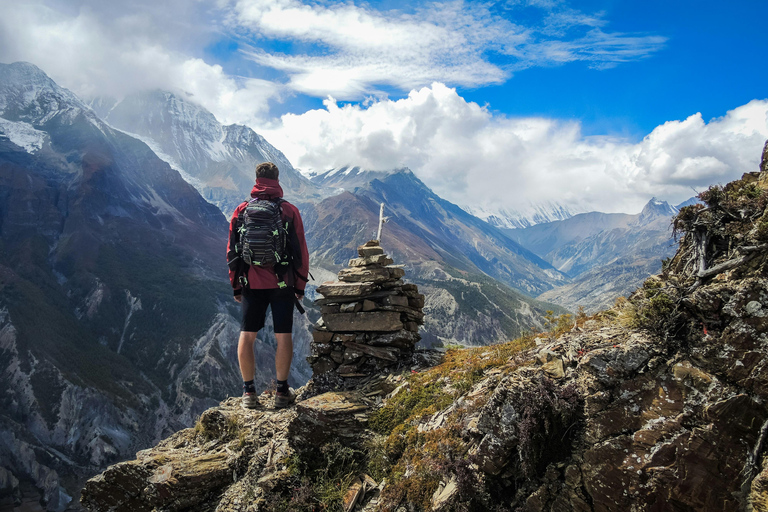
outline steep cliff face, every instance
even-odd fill
[[[196,104],[185,99],[182,93],[155,90],[132,94],[119,100],[100,97],[91,102],[91,106],[100,117],[112,126],[133,135],[147,143],[160,157],[174,167],[207,199],[218,206],[226,216],[230,216],[237,205],[247,198],[254,182],[256,165],[266,161],[273,161],[280,170],[280,180],[290,201],[300,204],[321,199],[325,195],[294,168],[284,155],[261,136],[246,126],[238,125],[222,125],[211,112]]]
[[[369,379],[355,392],[332,392],[312,397],[311,384],[304,392],[305,399],[288,411],[271,411],[265,395],[263,410],[244,413],[233,399],[203,414],[196,429],[182,431],[132,461],[119,464],[88,483],[82,502],[91,510],[313,510],[323,506],[340,510],[425,510],[636,511],[768,510],[768,406],[768,215],[765,176],[754,173],[724,187],[715,187],[701,195],[705,204],[684,208],[674,221],[681,247],[660,276],[651,278],[627,300],[596,316],[577,318],[575,325],[555,322],[551,332],[500,345],[448,352],[440,365],[424,370],[415,365],[409,373]]]
[[[224,256],[227,224],[222,214],[142,142],[110,127],[76,96],[62,88],[32,64],[0,65],[0,476],[0,507],[29,497],[45,510],[62,510],[81,487],[85,478],[186,426],[203,411],[238,390],[239,372],[234,353],[239,321],[227,280]],[[259,348],[270,361],[259,376],[262,385],[269,386],[272,363],[268,342]]]

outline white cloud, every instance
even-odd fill
[[[297,0],[137,0],[129,3],[104,0],[0,0],[0,62],[29,61],[44,69],[57,82],[83,96],[102,95],[118,96],[142,89],[158,88],[187,92],[224,122],[264,124],[273,105],[296,91],[318,97],[331,94],[340,99],[361,99],[369,95],[385,97],[380,88],[391,87],[406,91],[438,81],[454,85],[473,86],[505,83],[513,69],[582,59],[594,67],[608,66],[650,54],[661,46],[660,38],[605,33],[602,15],[583,14],[558,2],[538,4],[545,14],[538,27],[522,26],[491,10],[491,4],[454,1],[425,4],[411,13],[377,10],[363,3],[319,1],[307,5]],[[245,50],[239,55],[223,55],[248,72],[259,72],[247,58],[286,74],[288,83],[227,74],[221,66],[204,60],[209,44],[230,38]],[[290,42],[293,54],[284,54],[268,49],[272,42]]]
[[[358,98],[382,84],[392,85],[405,90],[436,80],[471,86],[505,81],[510,73],[486,60],[483,54],[487,51],[504,51],[520,44],[527,38],[524,30],[501,18],[494,17],[482,6],[470,7],[458,2],[430,6],[413,14],[382,12],[348,3],[306,5],[296,0],[240,0],[235,4],[236,22],[264,38],[302,41],[331,49],[296,55],[287,55],[262,51],[247,52],[257,63],[287,72],[290,77],[290,86],[296,90],[313,95],[335,94],[341,98]]]
[[[378,95],[377,86],[388,85],[414,91],[402,100],[370,99],[363,105],[340,106],[328,100],[324,109],[283,116],[280,126],[264,135],[300,166],[319,169],[351,163],[379,169],[408,165],[440,194],[454,201],[512,207],[518,202],[557,199],[585,208],[621,211],[636,211],[652,194],[679,201],[714,181],[725,182],[754,167],[766,136],[766,101],[755,101],[707,123],[698,115],[661,125],[637,145],[619,139],[583,137],[578,124],[547,119],[495,116],[482,106],[465,101],[453,89],[432,81],[468,85],[504,82],[513,68],[581,60],[596,68],[645,57],[663,46],[663,37],[610,33],[603,15],[575,11],[559,0],[525,0],[509,2],[511,14],[501,17],[486,4],[455,2],[428,4],[412,13],[375,10],[366,4],[318,2],[307,4],[294,0],[219,0],[214,4],[200,0],[139,0],[130,3],[95,0],[0,0],[0,62],[27,60],[39,66],[61,84],[82,95],[119,95],[151,87],[184,91],[226,123],[248,123],[262,133],[270,102],[284,95],[287,87],[272,81],[228,75],[221,66],[203,60],[205,46],[222,38],[221,30],[273,41],[286,41],[301,49],[290,56],[255,48],[249,54],[260,63],[287,72],[290,88],[323,97],[329,90],[339,98]],[[542,19],[533,27],[510,23],[520,2],[542,10]]]
[[[488,110],[459,96],[455,90],[435,82],[431,87],[414,90],[404,100],[375,100],[367,106],[338,104],[329,98],[322,109],[282,117],[282,126],[264,134],[305,172],[352,164],[372,169],[388,169],[407,165],[440,195],[456,203],[515,209],[516,205],[552,200],[589,210],[637,212],[652,195],[674,202],[685,200],[712,183],[724,183],[757,168],[761,148],[768,135],[768,101],[754,101],[728,112],[724,117],[705,122],[699,114],[659,126],[637,144],[620,139],[582,136],[579,124],[542,118],[513,118],[492,115]]]
[[[665,43],[666,38],[659,36],[635,36],[619,33],[606,33],[596,27],[581,37],[570,41],[554,40],[549,40],[532,44],[523,51],[527,58],[517,65],[518,68],[529,67],[543,62],[562,63],[577,61],[589,62],[590,67],[598,69],[605,69],[614,67],[620,64],[648,57]]]
[[[118,96],[144,89],[159,88],[186,92],[224,122],[257,122],[268,114],[268,101],[282,93],[280,84],[257,79],[234,77],[226,74],[221,66],[208,64],[201,59],[189,55],[196,50],[188,43],[195,40],[197,45],[204,45],[212,37],[197,22],[183,18],[183,13],[193,10],[188,2],[175,7],[188,7],[173,13],[173,4],[152,8],[150,3],[125,7],[119,4],[83,2],[75,8],[58,5],[53,7],[42,2],[19,2],[0,0],[0,62],[29,61],[41,68],[61,85],[82,96],[105,95]],[[171,15],[177,15],[175,21],[170,20]]]
[[[324,2],[306,3],[299,0],[235,0],[229,22],[232,27],[249,31],[261,40],[296,41],[306,50],[290,55],[257,49],[244,53],[259,64],[285,72],[289,77],[289,86],[296,91],[321,97],[330,94],[340,99],[356,100],[367,94],[377,93],[377,88],[385,85],[407,90],[427,85],[434,81],[469,87],[502,83],[510,77],[512,70],[542,65],[554,65],[574,61],[587,61],[591,67],[604,68],[645,57],[662,47],[665,37],[602,32],[600,28],[606,24],[600,15],[588,15],[564,6],[545,4],[535,6],[545,10],[546,14],[540,24],[532,27],[513,23],[514,13],[505,17],[491,11],[489,4],[455,1],[428,4],[412,13],[381,11],[351,3]],[[574,31],[577,35],[566,39],[566,33]]]

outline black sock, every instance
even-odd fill
[[[256,393],[254,380],[253,379],[249,381],[244,381],[244,385],[243,386],[244,392],[249,393]]]
[[[276,388],[277,392],[283,393],[284,394],[289,392],[289,390],[288,381],[286,380],[280,381],[282,380],[276,380],[277,384]]]

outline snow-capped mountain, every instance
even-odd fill
[[[240,388],[236,351],[239,323],[224,264],[227,222],[222,214],[144,143],[104,123],[86,104],[30,63],[0,64],[0,361],[0,510],[9,494],[20,502],[25,492],[49,511],[63,511],[79,490],[78,479],[90,476],[193,421],[198,414]],[[266,340],[258,345],[259,379],[264,387],[270,382],[273,350]]]
[[[207,199],[215,204],[228,216],[248,195],[255,180],[254,170],[257,164],[266,161],[273,161],[280,170],[280,180],[285,190],[291,194],[287,199],[300,204],[304,202],[323,198],[319,189],[294,168],[282,153],[250,128],[240,125],[222,125],[211,112],[176,93],[156,90],[133,94],[119,100],[107,98],[97,98],[90,102],[95,111],[112,126],[139,138],[150,146],[159,156],[173,167]]]
[[[388,250],[402,259],[423,261],[432,260],[444,261],[458,268],[483,272],[511,286],[528,293],[542,291],[563,282],[564,277],[547,263],[509,238],[500,230],[471,215],[456,205],[438,196],[407,168],[388,171],[368,171],[353,167],[313,177],[324,185],[342,189],[360,198],[364,198],[377,219],[380,203],[385,203],[385,215],[401,228],[408,231],[407,239],[399,240],[391,234]],[[348,243],[348,238],[334,236],[334,243]],[[370,238],[375,236],[376,222],[366,235]],[[340,261],[353,255],[339,253]],[[329,208],[320,203],[317,210]],[[358,222],[354,217],[347,221]],[[324,235],[324,244],[329,237]]]
[[[529,227],[539,224],[567,219],[581,212],[581,210],[551,201],[537,203],[531,203],[513,208],[489,209],[471,205],[460,205],[464,210],[496,227],[508,229],[517,229]]]
[[[365,186],[375,179],[383,179],[390,175],[407,170],[405,169],[379,170],[370,170],[364,169],[358,166],[343,166],[345,167],[331,169],[321,173],[315,172],[310,175],[311,181],[318,185],[332,189],[353,191],[357,187]]]
[[[648,224],[661,217],[664,218],[670,218],[678,213],[679,209],[662,200],[652,197],[644,207],[636,220],[637,224],[641,226]]]

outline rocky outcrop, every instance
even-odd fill
[[[314,301],[321,308],[322,318],[316,323],[313,335],[312,354],[309,358],[315,377],[325,376],[325,381],[337,376],[343,379],[353,379],[344,385],[354,385],[360,379],[409,363],[415,344],[420,340],[419,327],[423,323],[425,296],[419,293],[416,285],[403,282],[404,270],[395,266],[375,239],[357,248],[359,257],[349,260],[349,267],[338,272],[339,282],[324,282],[316,291],[325,297]]]
[[[201,415],[195,427],[180,431],[151,449],[138,452],[135,460],[115,464],[102,474],[90,480],[83,491],[81,501],[86,509],[95,511],[210,510],[299,510],[304,508],[291,508],[291,498],[283,499],[282,494],[292,492],[297,481],[291,476],[303,458],[315,456],[314,448],[330,441],[358,443],[367,426],[367,414],[375,403],[364,394],[391,388],[383,380],[368,386],[365,391],[331,392],[302,401],[294,408],[273,411],[268,394],[261,395],[261,407],[256,410],[243,409],[238,398],[230,398]],[[367,493],[370,498],[378,484],[371,485],[371,478],[362,473],[360,483],[349,500],[353,505]]]
[[[768,308],[768,192],[760,187],[764,176],[754,173],[724,187],[713,187],[701,196],[704,204],[683,208],[675,221],[681,247],[659,276],[649,279],[633,295],[598,315],[577,317],[574,323],[555,322],[554,331],[494,346],[448,351],[440,365],[361,380],[358,389],[316,395],[287,411],[242,412],[234,398],[204,413],[196,430],[185,431],[88,482],[82,501],[90,510],[309,510],[332,507],[366,511],[435,510],[620,511],[768,511]]]

